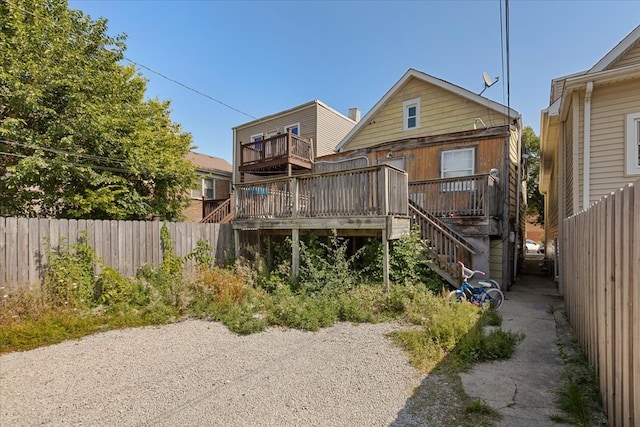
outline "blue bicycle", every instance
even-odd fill
[[[502,305],[504,301],[504,295],[497,286],[497,282],[493,281],[479,281],[477,286],[470,285],[469,281],[475,274],[484,275],[485,273],[481,271],[475,271],[468,268],[460,261],[458,261],[462,268],[462,272],[463,282],[459,288],[449,293],[448,298],[450,302],[458,302],[467,301],[480,307],[487,307],[494,310],[498,310]]]

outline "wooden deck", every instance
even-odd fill
[[[311,142],[290,132],[286,134],[282,134],[263,140],[241,145],[240,153],[241,159],[239,170],[241,172],[253,173],[258,175],[274,171],[290,172],[294,170],[302,170],[306,171],[311,170],[313,162],[313,155]]]
[[[301,175],[236,185],[234,194],[236,201],[234,229],[331,229],[380,230],[392,225],[390,239],[397,234],[396,225],[402,223],[401,228],[408,228],[408,185],[406,173],[386,165],[380,165],[344,171]]]

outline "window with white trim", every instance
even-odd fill
[[[300,123],[296,123],[285,127],[284,129],[285,133],[289,133],[289,129],[293,135],[294,134],[299,136],[300,134]]]
[[[625,171],[626,175],[636,175],[640,174],[640,112],[638,113],[627,114],[626,119],[626,133],[625,140],[626,138],[625,150],[626,166]]]
[[[415,129],[420,127],[420,98],[417,98],[409,100],[403,102],[403,130],[405,131]]]
[[[215,196],[215,180],[212,178],[202,178],[197,181],[195,186],[191,190],[191,198],[196,199],[202,199],[204,195],[205,200],[213,200]]]
[[[448,150],[441,152],[441,178],[448,178],[475,175],[475,148],[465,148],[463,149]],[[443,183],[441,187],[441,191],[469,191],[474,189],[474,181],[457,181],[459,182]]]
[[[263,140],[264,138],[264,137],[263,133],[258,133],[260,134],[251,135],[250,140],[252,142],[258,142]]]

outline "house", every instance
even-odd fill
[[[318,100],[314,100],[288,110],[255,120],[233,128],[234,152],[234,216],[233,223],[237,253],[260,240],[286,235],[293,240],[292,269],[295,275],[299,266],[297,241],[302,233],[329,233],[335,230],[339,235],[381,236],[388,260],[388,241],[399,237],[409,229],[407,184],[405,173],[390,166],[383,165],[346,172],[313,174],[315,158],[333,152],[336,146],[357,124],[360,113],[358,108],[350,108],[348,118]],[[388,280],[388,266],[384,275]]]
[[[196,167],[197,181],[194,187],[190,191],[190,197],[191,201],[189,206],[182,212],[187,222],[201,222],[220,205],[230,198],[231,189],[232,167],[226,160],[216,157],[191,151],[185,157]]]
[[[287,176],[267,179],[275,166],[262,140],[250,141],[252,131],[235,129],[236,151],[235,185],[236,215],[234,222],[237,243],[240,234],[252,230],[264,233],[284,232],[296,240],[300,232],[311,230],[318,232],[334,229],[343,236],[381,236],[385,249],[389,241],[408,231],[410,218],[419,224],[434,258],[436,270],[452,283],[458,282],[460,270],[457,260],[484,271],[507,287],[512,281],[522,249],[525,200],[521,177],[525,176],[521,153],[521,118],[517,112],[462,88],[411,68],[401,78],[360,121],[347,131],[331,155],[309,157],[306,165],[281,163],[275,173]],[[293,140],[280,145],[292,146]]]
[[[553,264],[556,278],[561,277],[560,270],[562,266],[554,261],[563,228],[563,219],[586,209],[594,202],[623,186],[640,178],[640,25],[587,71],[578,72],[553,79],[551,83],[549,106],[542,111],[540,128],[541,156],[539,187],[545,198],[545,221],[546,255]]]
[[[314,158],[330,153],[342,139],[355,125],[359,119],[359,109],[354,108],[349,111],[349,117],[343,115],[319,100],[314,100],[298,106],[233,127],[234,167],[234,184],[276,175],[309,172]]]
[[[428,241],[440,273],[452,282],[458,281],[456,260],[460,260],[488,273],[506,289],[514,279],[522,251],[526,197],[522,183],[526,176],[521,143],[522,123],[518,112],[453,84],[410,68],[346,136],[336,148],[337,153],[316,159],[315,170],[320,171],[329,165],[335,170],[361,165],[388,164],[407,172],[412,216],[420,225],[424,238]]]

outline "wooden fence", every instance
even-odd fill
[[[146,265],[158,266],[162,259],[160,232],[163,222],[55,219],[0,217],[0,286],[3,293],[15,289],[39,284],[43,278],[50,248],[57,249],[60,244],[69,245],[76,244],[85,232],[87,243],[93,247],[96,254],[105,265],[114,268],[126,277],[133,277],[141,266]],[[207,241],[212,249],[212,255],[219,265],[228,257],[233,255],[233,231],[230,224],[167,223],[176,254],[181,257],[191,252],[196,246],[199,240]],[[193,267],[193,260],[186,263],[187,270]]]
[[[585,211],[564,220],[563,236],[560,253],[564,268],[562,275],[565,288],[565,301],[570,322],[593,367],[597,370],[604,406],[611,426],[640,426],[640,204],[640,180],[606,197]]]

